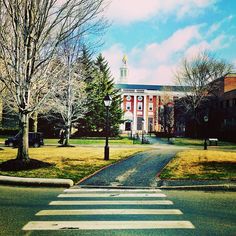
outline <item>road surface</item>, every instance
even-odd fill
[[[236,192],[213,192],[191,191],[152,191],[148,193],[144,191],[136,189],[131,192],[105,190],[98,189],[96,193],[91,190],[80,192],[72,192],[69,190],[46,188],[34,188],[12,187],[0,186],[1,198],[1,204],[0,209],[1,213],[1,217],[0,221],[1,225],[0,235],[4,236],[37,235],[92,235],[98,236],[127,235],[191,235],[224,235],[231,236],[235,235],[236,229]],[[53,226],[55,230],[46,230],[40,231],[38,227],[44,227]],[[81,227],[86,229],[73,229],[78,226],[77,222],[79,222]],[[35,228],[30,228],[33,224],[30,222],[35,222]],[[91,230],[91,228],[100,228],[101,229]],[[64,221],[64,225],[62,226],[60,221]],[[52,225],[49,221],[55,221]],[[85,224],[82,227],[81,222]],[[61,227],[65,229],[57,229]]]

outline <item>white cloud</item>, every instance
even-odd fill
[[[200,26],[201,25],[194,25],[196,26],[191,26],[181,29],[178,30],[174,33],[168,38],[159,44],[156,43],[148,44],[142,53],[143,55],[141,62],[142,65],[148,65],[150,66],[153,62],[155,66],[157,62],[165,63],[169,61],[170,61],[173,56],[175,54],[183,52],[189,46],[192,41],[201,39],[201,36],[199,32]]]
[[[108,8],[107,13],[107,17],[112,20],[116,23],[123,24],[127,24],[138,21],[143,21],[151,18],[155,16],[159,17],[160,19],[164,16],[171,15],[175,15],[179,18],[186,16],[195,16],[199,14],[204,10],[210,6],[214,5],[217,0],[187,0],[189,1],[183,0],[165,0],[163,1],[157,0],[112,0]]]
[[[234,67],[234,71],[236,72],[236,57],[232,62],[232,63]]]
[[[186,51],[184,55],[186,58],[190,59],[195,56],[200,52],[205,50],[214,51],[215,51],[226,48],[228,47],[230,43],[229,42],[229,37],[226,36],[222,34],[220,35],[217,36],[217,37],[210,41],[203,40],[197,43],[190,46]]]
[[[234,17],[233,15],[230,15],[220,21],[219,22],[215,22],[215,23],[211,25],[207,33],[208,37],[209,36],[214,33],[218,31],[223,27],[225,23],[229,23]]]
[[[149,84],[174,84],[174,73],[180,61],[184,57],[191,58],[197,55],[200,51],[207,50],[216,51],[229,46],[230,37],[226,35],[221,34],[211,40],[203,37],[204,33],[199,30],[203,29],[202,25],[193,25],[180,29],[175,32],[168,38],[159,43],[153,43],[147,44],[144,48],[136,47],[125,53],[122,45],[116,44],[103,52],[103,54],[108,61],[113,75],[117,80],[119,77],[119,69],[121,65],[121,60],[124,54],[127,53],[128,59],[128,64],[129,72],[128,83]],[[236,66],[236,61],[234,61],[234,62]]]
[[[105,58],[109,63],[110,68],[113,76],[116,80],[117,79],[119,78],[119,69],[121,65],[121,60],[124,54],[124,49],[123,51],[122,45],[118,44],[114,44],[108,49],[102,52],[102,53]]]
[[[202,41],[196,44],[194,44],[187,49],[184,55],[184,57],[188,59],[192,59],[194,57],[199,54],[199,52],[207,50],[210,50],[211,46],[208,42],[204,40],[205,41]]]

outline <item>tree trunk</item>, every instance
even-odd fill
[[[20,137],[18,151],[17,155],[17,159],[23,161],[27,161],[29,160],[28,147],[28,135],[29,123],[28,114],[20,113]]]
[[[33,118],[33,132],[37,132],[38,130],[38,112],[34,112],[33,115],[32,120]]]
[[[65,135],[65,141],[64,145],[67,146],[69,146],[70,134],[70,125],[68,125],[66,126]]]

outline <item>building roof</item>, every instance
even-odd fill
[[[148,90],[165,91],[181,92],[186,91],[186,87],[180,86],[161,85],[151,85],[135,84],[116,84],[116,87],[120,89],[129,89]]]

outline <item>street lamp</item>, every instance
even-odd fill
[[[133,120],[129,119],[128,118],[127,122],[130,123],[130,136],[131,140],[133,136],[132,133],[132,124]]]
[[[144,144],[144,118],[142,118],[142,142],[140,143]]]
[[[207,129],[206,128],[208,127],[206,127],[208,120],[208,116],[206,115],[204,116],[205,128],[205,135],[204,146],[204,150],[207,150],[207,134],[206,136]]]
[[[104,98],[104,102],[106,109],[106,141],[104,151],[104,160],[109,160],[109,153],[108,138],[109,134],[108,136],[109,122],[109,107],[111,106],[112,100],[110,95],[109,97],[108,93]]]

